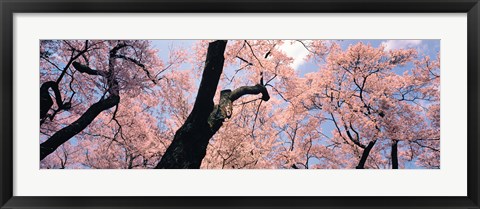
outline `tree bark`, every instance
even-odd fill
[[[370,142],[369,143],[365,149],[364,150],[362,154],[362,156],[357,166],[356,165],[356,169],[364,169],[364,166],[371,150],[375,144],[376,140]]]
[[[83,130],[103,111],[111,108],[118,104],[120,100],[118,83],[115,78],[114,67],[113,63],[114,63],[115,56],[118,50],[124,46],[119,44],[110,51],[108,72],[98,70],[94,70],[77,62],[73,62],[73,66],[81,73],[86,73],[90,75],[101,76],[107,78],[108,88],[108,92],[109,94],[107,98],[102,98],[87,109],[87,111],[81,115],[78,119],[69,125],[59,130],[44,142],[40,144],[40,160],[42,160],[57,149],[61,145]]]
[[[262,94],[262,100],[267,101],[270,99],[268,92],[264,85],[260,84],[253,86],[244,86],[234,90],[221,90],[219,103],[215,106],[213,100],[223,68],[224,60],[224,52],[226,47],[227,41],[216,41],[209,44],[205,64],[205,66],[194,106],[190,114],[185,122],[177,131],[172,142],[155,168],[160,169],[196,169],[200,168],[201,162],[205,156],[208,143],[211,138],[220,128],[223,124],[224,120],[231,117],[233,106],[233,102],[242,96],[248,94]]]
[[[398,142],[397,140],[394,140],[392,146],[391,151],[392,165],[392,169],[398,169],[398,150],[397,146]]]

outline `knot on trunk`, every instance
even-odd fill
[[[224,119],[225,118],[230,118],[232,114],[233,108],[232,101],[230,100],[230,96],[232,92],[232,91],[228,89],[226,90],[222,90],[220,94],[219,106],[220,112]]]
[[[225,90],[220,91],[220,97],[218,105],[215,105],[214,109],[211,113],[209,117],[209,122],[208,120],[210,127],[211,127],[215,129],[216,126],[220,126],[224,122],[226,118],[230,118],[232,114],[233,108],[232,102],[230,98],[232,91],[229,89]]]

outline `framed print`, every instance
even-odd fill
[[[1,208],[208,208],[212,207],[235,208],[478,208],[478,109],[478,1],[349,1],[230,1],[135,1],[115,1],[68,2],[60,1],[2,1],[1,65],[1,161],[0,166]]]

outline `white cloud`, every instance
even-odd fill
[[[309,53],[307,49],[301,43],[297,42],[293,42],[293,44],[292,44],[288,41],[287,41],[282,45],[280,46],[280,50],[286,53],[286,55],[293,58],[294,60],[291,66],[293,69],[297,70],[299,66],[305,63],[305,59],[306,57]]]
[[[423,42],[420,40],[390,40],[382,42],[382,45],[384,45],[386,51],[396,49],[403,49],[412,48],[417,46],[421,44]]]

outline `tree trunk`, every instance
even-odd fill
[[[223,70],[224,58],[224,52],[226,47],[227,41],[216,41],[209,44],[205,64],[205,66],[194,106],[190,114],[183,125],[177,131],[171,144],[168,148],[155,168],[160,169],[196,169],[200,168],[201,162],[205,156],[209,140],[221,127],[225,119],[231,117],[232,109],[232,103],[243,95],[250,94],[262,94],[262,100],[268,101],[270,97],[262,81],[258,84],[254,86],[244,86],[234,90],[225,90],[221,91],[219,105],[214,105],[213,99]]]
[[[209,140],[214,134],[210,128],[208,122],[208,118],[214,107],[213,99],[223,69],[224,59],[224,53],[227,41],[216,41],[209,44],[204,70],[194,106],[190,114],[183,125],[177,131],[171,144],[166,151],[156,168],[199,168],[202,160],[206,153],[206,150]]]
[[[397,147],[398,141],[394,140],[392,146],[391,151],[392,165],[392,169],[398,169],[398,151]]]
[[[365,149],[364,150],[361,158],[358,165],[357,164],[356,169],[364,169],[364,166],[369,154],[371,150],[375,144],[376,140],[370,142],[369,143]]]

